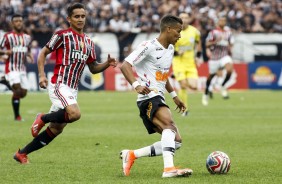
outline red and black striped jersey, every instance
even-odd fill
[[[54,74],[51,80],[52,83],[63,83],[67,85],[72,88],[77,89],[82,73],[86,64],[93,62],[95,62],[96,58],[94,47],[94,42],[87,35],[83,34],[79,34],[75,32],[72,28],[68,28],[70,29],[56,31],[50,40],[45,46],[52,51],[56,51],[56,64],[54,70]]]
[[[12,31],[13,32],[6,33],[3,37],[0,42],[0,47],[12,51],[12,54],[6,59],[5,66],[5,73],[9,73],[11,71],[26,71],[25,62],[26,64],[26,58],[28,53],[30,49],[31,37],[25,33],[21,33],[19,34]]]
[[[218,28],[211,31],[209,33],[206,39],[208,41],[210,41],[221,40],[216,43],[216,44],[211,46],[210,49],[212,54],[211,55],[211,60],[218,60],[225,56],[229,55],[229,48],[234,42],[234,38],[233,38],[231,30],[226,26],[223,30]]]

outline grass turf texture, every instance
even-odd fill
[[[48,112],[50,105],[47,93],[29,93],[27,97],[21,101],[21,113],[26,122],[13,122],[10,94],[0,94],[0,101],[1,105],[0,112],[1,121],[0,126],[0,175],[1,183],[110,183],[206,183],[282,183],[281,166],[282,158],[281,154],[282,150],[281,142],[282,138],[282,105],[281,91],[245,91],[243,92],[231,92],[231,99],[223,100],[219,94],[215,94],[208,107],[201,106],[201,94],[191,94],[189,98],[191,106],[191,111],[188,117],[183,118],[173,110],[173,117],[179,128],[183,139],[183,147],[176,152],[175,161],[176,166],[193,168],[194,174],[189,178],[161,179],[163,165],[162,157],[142,158],[136,160],[129,177],[123,177],[121,171],[121,161],[119,157],[119,151],[126,148],[135,149],[149,145],[156,141],[160,140],[160,134],[148,135],[138,115],[138,110],[135,102],[136,94],[132,92],[79,92],[78,101],[83,115],[79,121],[67,126],[62,134],[46,147],[29,155],[31,165],[19,165],[12,157],[17,148],[22,147],[32,139],[30,128],[35,116],[39,112]],[[216,149],[227,153],[231,159],[231,169],[227,175],[210,175],[205,167],[205,162],[208,155]],[[172,110],[176,107],[168,95],[167,101]]]

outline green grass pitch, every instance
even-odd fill
[[[79,121],[67,126],[62,134],[46,147],[29,155],[30,165],[21,165],[12,159],[14,152],[20,147],[31,141],[30,127],[37,112],[48,112],[50,105],[47,93],[29,93],[27,97],[21,101],[21,113],[26,122],[13,122],[11,103],[11,94],[0,94],[0,183],[6,184],[11,183],[44,183],[49,184],[54,183],[58,184],[67,183],[108,183],[112,184],[121,183],[147,184],[164,183],[215,183],[255,183],[282,183],[282,91],[254,90],[256,91],[232,91],[230,100],[223,100],[219,94],[215,94],[208,107],[201,106],[201,93],[189,95],[191,110],[189,116],[185,118],[173,111],[173,117],[179,128],[183,139],[182,148],[175,153],[175,166],[192,168],[194,172],[190,178],[177,178],[161,179],[163,166],[162,157],[142,158],[136,160],[129,177],[122,176],[119,155],[120,150],[127,148],[134,149],[149,145],[156,141],[160,140],[160,134],[148,135],[138,115],[138,110],[136,104],[136,94],[132,92],[79,92],[78,101],[83,115]],[[226,152],[231,159],[231,168],[229,173],[225,175],[210,175],[205,167],[206,158],[211,152],[217,150]],[[167,102],[172,110],[176,107],[168,95]]]

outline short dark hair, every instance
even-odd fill
[[[67,12],[68,17],[71,17],[72,14],[74,9],[82,9],[80,8],[85,9],[85,6],[83,4],[79,3],[73,3],[75,4],[71,4],[69,7],[68,5]]]
[[[14,14],[13,16],[12,14],[11,21],[13,21],[13,19],[19,17],[23,18],[24,17],[20,14]]]
[[[166,15],[161,19],[160,28],[161,32],[164,31],[165,28],[169,26],[173,26],[177,24],[178,23],[182,25],[183,23],[182,19],[176,16],[172,15]]]

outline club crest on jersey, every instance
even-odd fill
[[[79,50],[75,50],[73,49],[71,53],[71,58],[73,59],[77,59],[81,60],[86,61],[88,57],[87,56],[87,55],[83,53],[83,52]]]
[[[82,41],[80,41],[80,46],[83,50],[84,46],[84,42]]]
[[[146,87],[150,87],[150,80],[147,78],[147,74],[144,74],[144,79],[140,79],[144,82],[145,82]]]

